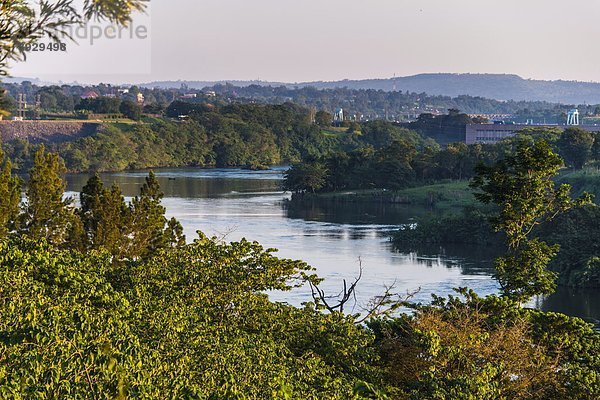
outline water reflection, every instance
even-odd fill
[[[357,203],[342,201],[338,199],[316,199],[296,197],[292,200],[288,200],[283,203],[288,217],[312,221],[323,221],[342,224],[391,224],[396,225],[413,221],[416,216],[430,212],[424,208],[411,206],[403,204],[394,204],[377,202],[367,203]]]
[[[281,167],[266,171],[250,171],[238,169],[201,169],[193,168],[171,169],[162,169],[156,172],[157,178],[166,197],[190,199],[191,198],[207,198],[239,195],[244,196],[255,194],[263,194],[267,192],[281,192],[281,180],[283,176],[284,168]],[[106,185],[116,183],[128,198],[139,194],[139,189],[149,171],[133,171],[135,172],[105,173],[99,175]],[[67,185],[70,190],[80,191],[91,175],[87,174],[68,174],[67,179]]]
[[[362,280],[357,293],[358,300],[363,303],[382,292],[384,286],[396,282],[396,292],[405,293],[421,288],[414,300],[428,303],[432,294],[443,295],[452,294],[455,287],[468,287],[483,295],[497,292],[498,286],[493,277],[492,261],[500,250],[469,246],[426,246],[408,251],[400,252],[392,246],[389,236],[399,225],[414,222],[414,217],[432,211],[419,207],[378,203],[356,204],[336,201],[310,202],[290,201],[290,195],[280,190],[284,167],[268,171],[247,171],[236,169],[220,169],[210,170],[186,168],[157,170],[157,177],[165,194],[164,203],[169,217],[173,216],[181,221],[188,239],[194,239],[197,230],[229,240],[239,240],[243,237],[260,242],[263,246],[280,249],[277,256],[303,260],[317,269],[317,273],[325,279],[323,287],[328,294],[338,293],[343,279],[351,280],[358,274],[360,257],[364,270]],[[538,306],[546,310],[555,310],[600,320],[598,292],[572,292],[561,288],[557,294],[539,301]],[[118,183],[126,197],[137,195],[147,173],[142,171],[100,175],[106,184]],[[308,287],[290,292],[270,294],[274,299],[298,305],[311,299]],[[87,181],[89,175],[68,175],[68,190],[79,192]]]
[[[549,296],[536,299],[535,306],[545,311],[554,311],[563,313],[572,316],[578,316],[583,318],[590,322],[594,323],[600,327],[600,290],[589,288],[580,288],[558,287],[555,293]]]

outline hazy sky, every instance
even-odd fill
[[[357,79],[411,75],[426,72],[466,72],[515,73],[527,78],[600,81],[600,55],[596,43],[600,35],[600,0],[293,0],[153,0],[148,16],[136,17],[134,25],[148,27],[149,35],[144,39],[98,39],[92,47],[88,40],[78,46],[70,45],[68,54],[36,54],[25,63],[14,65],[12,72],[14,76],[37,76],[53,79],[88,81],[212,80],[255,79],[292,82],[319,80]]]

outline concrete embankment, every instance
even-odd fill
[[[39,121],[0,121],[0,139],[5,142],[17,139],[26,139],[32,142],[59,142],[77,139],[78,138],[93,135],[97,132],[101,124],[97,122],[71,121]]]

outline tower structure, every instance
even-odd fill
[[[570,126],[576,126],[580,124],[579,118],[579,114],[578,109],[570,109],[567,115],[567,120],[566,124]]]
[[[25,118],[26,111],[27,109],[27,105],[26,94],[22,93],[19,93],[17,97],[17,118],[21,120]]]

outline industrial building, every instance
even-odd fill
[[[570,127],[576,127],[591,132],[600,132],[600,125],[579,125],[579,114],[578,110],[574,109],[569,111],[566,124],[546,125],[505,123],[497,122],[482,124],[470,124],[466,126],[465,139],[467,144],[473,144],[477,143],[484,144],[494,144],[506,138],[513,136],[519,131],[529,128],[551,128],[563,130]]]

